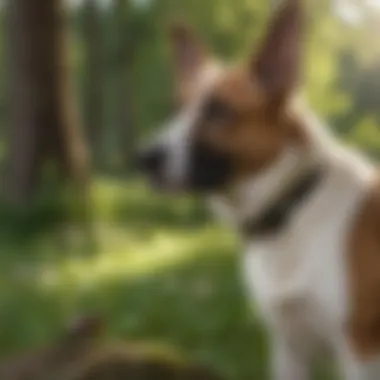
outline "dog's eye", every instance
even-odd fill
[[[202,117],[205,122],[221,123],[226,124],[233,122],[235,120],[236,114],[234,110],[227,104],[217,99],[213,99],[208,102],[204,107],[202,113]]]

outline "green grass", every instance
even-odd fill
[[[34,213],[26,225],[22,224],[22,235],[6,230],[7,221],[13,221],[12,230],[20,229],[20,223],[7,216],[0,217],[4,238],[0,244],[0,353],[5,355],[55,339],[70,318],[80,313],[95,312],[104,315],[109,324],[109,334],[118,338],[158,342],[179,348],[189,355],[217,367],[231,379],[244,380],[267,379],[267,342],[260,324],[247,301],[239,272],[239,262],[234,237],[208,220],[202,207],[188,199],[174,200],[152,195],[139,181],[119,181],[103,179],[95,182],[92,190],[95,249],[89,254],[82,254],[82,235],[75,226],[59,223],[54,206],[52,212]],[[43,229],[37,228],[42,223]]]

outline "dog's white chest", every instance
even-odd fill
[[[259,239],[254,239],[246,245],[243,262],[244,277],[249,293],[256,304],[261,315],[273,328],[297,336],[317,336],[327,343],[338,347],[349,311],[350,298],[347,273],[347,243],[353,221],[366,191],[366,179],[372,176],[371,170],[360,170],[361,176],[349,175],[351,169],[342,170],[338,168],[336,172],[332,171],[322,187],[315,194],[293,217],[283,231],[277,235]]]
[[[343,226],[343,221],[334,220],[336,222],[302,237],[297,234],[287,234],[274,239],[262,240],[248,245],[244,257],[244,272],[248,291],[257,304],[259,312],[266,321],[275,328],[292,335],[301,337],[303,341],[308,340],[312,337],[334,344],[328,340],[338,338],[339,329],[346,314],[347,297],[344,271],[343,248],[340,230]]]

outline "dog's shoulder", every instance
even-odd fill
[[[350,319],[349,328],[350,336],[358,354],[365,356],[370,356],[380,354],[380,242],[380,172],[373,182],[365,200],[358,212],[352,233],[350,234],[348,254],[348,276],[353,309]]]

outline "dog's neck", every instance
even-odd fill
[[[222,194],[214,195],[211,199],[211,205],[214,211],[224,220],[228,222],[234,227],[238,229],[248,221],[257,220],[277,201],[281,201],[281,197],[290,191],[293,186],[297,187],[297,183],[305,176],[309,173],[315,170],[317,166],[323,166],[328,170],[330,163],[334,160],[334,156],[341,148],[336,140],[322,124],[312,115],[308,113],[304,115],[305,130],[309,143],[306,149],[301,147],[289,147],[283,151],[281,155],[267,168],[257,175],[237,184],[227,191]]]

